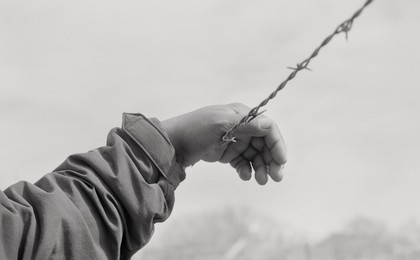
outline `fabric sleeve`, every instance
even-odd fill
[[[177,163],[174,149],[165,133],[161,129],[158,120],[150,120],[139,114],[123,114],[123,127],[110,130],[105,146],[89,152],[70,156],[56,169],[33,184],[26,182],[19,182],[0,193],[0,259],[128,259],[148,242],[154,230],[154,223],[166,220],[172,211],[174,204],[174,190],[185,177],[184,169]]]

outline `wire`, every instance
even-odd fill
[[[272,99],[277,95],[277,93],[285,87],[289,81],[293,79],[300,71],[305,70],[310,70],[308,66],[311,60],[317,56],[322,48],[328,44],[335,36],[341,33],[345,33],[346,39],[348,39],[348,33],[351,29],[353,25],[354,20],[361,14],[366,7],[375,0],[367,0],[364,5],[353,14],[350,18],[339,25],[334,31],[334,32],[324,39],[322,43],[314,50],[310,56],[301,62],[296,65],[296,67],[287,67],[293,70],[285,80],[279,84],[277,88],[265,99],[258,105],[250,110],[247,116],[244,117],[229,130],[226,132],[222,138],[222,143],[229,142],[235,142],[235,137],[234,132],[239,126],[239,125],[248,123],[264,112],[259,112],[260,108],[264,106]]]

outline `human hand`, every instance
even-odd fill
[[[202,160],[209,162],[216,162],[229,163],[238,173],[241,179],[248,180],[252,177],[252,169],[254,169],[256,181],[262,185],[266,184],[269,176],[276,182],[281,181],[283,169],[286,162],[286,148],[278,127],[272,120],[264,116],[258,116],[249,123],[240,125],[235,131],[236,143],[221,143],[221,137],[235,124],[241,119],[248,114],[250,108],[240,103],[233,104],[209,106],[163,121],[162,125],[174,146],[177,153],[181,158],[181,163],[184,168]]]

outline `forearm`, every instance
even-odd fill
[[[0,243],[0,259],[7,259],[47,259],[53,256],[64,256],[68,259],[125,259],[142,247],[148,242],[153,231],[153,223],[166,220],[172,210],[174,201],[174,191],[179,182],[185,178],[185,173],[176,161],[174,149],[160,130],[138,115],[125,115],[123,129],[115,129],[110,132],[106,146],[87,153],[71,156],[53,172],[44,177],[34,185],[22,182],[10,187],[4,193],[0,193],[2,238]]]

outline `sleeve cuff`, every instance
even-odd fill
[[[122,128],[139,146],[150,159],[161,173],[175,189],[179,184],[179,183],[185,179],[186,175],[184,170],[176,160],[175,150],[167,136],[161,128],[159,120],[155,119],[147,119],[144,115],[137,113],[123,113],[123,119]]]

